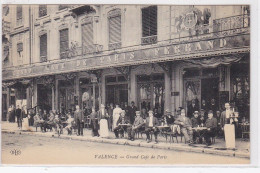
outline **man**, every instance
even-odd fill
[[[96,137],[99,137],[100,136],[98,131],[99,127],[98,121],[99,123],[99,118],[97,113],[94,107],[92,109],[92,113],[90,115],[90,122],[89,122],[91,126],[92,130],[92,137],[98,136]]]
[[[181,132],[182,132],[187,143],[192,144],[193,134],[191,121],[187,116],[186,118],[185,109],[183,109],[182,108],[180,117],[175,120],[174,124],[176,124],[180,126],[181,130]]]
[[[215,132],[217,127],[217,119],[213,117],[213,112],[211,109],[208,113],[208,118],[205,123],[205,127],[207,127],[207,131],[205,133],[205,138],[207,146],[211,145],[211,142],[210,137],[214,137],[215,136]]]
[[[119,139],[119,133],[122,139],[123,136],[124,138],[124,132],[127,131],[127,126],[120,126],[120,124],[130,124],[130,123],[129,119],[125,116],[126,114],[125,110],[122,110],[120,116],[117,121],[116,123],[116,127],[114,129],[114,133],[117,139],[118,137]]]
[[[40,127],[42,132],[43,132],[43,125],[44,121],[41,116],[40,117],[39,110],[33,118],[34,118],[34,127],[36,127],[36,131],[37,131],[37,127]]]
[[[108,115],[108,127],[111,132],[113,130],[112,125],[113,127],[113,110],[114,108],[113,103],[110,103],[110,104],[107,109]]]
[[[135,105],[135,102],[133,101],[132,100],[131,105],[128,109],[128,114],[130,118],[130,123],[133,124],[135,120],[137,108]]]
[[[214,99],[215,98],[211,99],[210,108],[210,110],[212,110],[214,117],[216,114],[217,109],[216,100]]]
[[[136,111],[136,117],[132,126],[133,127],[129,127],[128,130],[128,139],[134,141],[135,135],[135,133],[143,127],[144,123],[144,121],[142,117],[141,118],[141,114],[140,111]]]
[[[220,123],[222,130],[224,129],[224,125],[226,124],[230,124],[230,117],[232,114],[232,112],[230,108],[231,108],[230,104],[229,103],[225,103],[225,108],[226,110],[221,113]]]
[[[171,115],[171,111],[168,109],[166,109],[165,114],[163,117],[164,122],[168,125],[170,126],[174,124],[174,120],[175,121],[173,116]]]
[[[142,108],[141,111],[141,117],[144,119],[148,118],[146,117],[148,116],[145,108]]]
[[[206,104],[206,102],[203,98],[202,100],[201,103],[201,109],[205,110],[206,112],[208,109],[208,108]]]
[[[148,113],[149,117],[146,118],[145,129],[145,130],[147,137],[148,141],[146,142],[149,143],[151,142],[151,138],[150,136],[151,132],[153,132],[155,137],[155,143],[158,143],[157,136],[158,136],[158,132],[159,132],[157,128],[158,125],[159,127],[159,122],[157,118],[155,116],[154,118],[153,112],[151,109]]]
[[[17,110],[16,108],[15,113],[17,120],[18,128],[21,129],[22,129],[22,111],[19,107],[19,105],[17,105]]]
[[[191,119],[192,128],[195,128],[200,126],[199,112],[197,111],[195,111],[192,118]],[[199,134],[200,133],[196,130],[193,130],[193,142],[195,142]],[[200,140],[201,143],[202,141],[202,139],[198,139]]]
[[[84,117],[83,113],[80,109],[79,105],[76,105],[76,111],[74,113],[74,119],[77,125],[78,132],[77,134],[79,137],[79,135],[83,136],[84,119]]]
[[[190,102],[192,103],[188,106],[187,117],[192,117],[192,116],[194,112],[199,110],[199,108],[198,104],[197,104],[195,99],[194,99]]]

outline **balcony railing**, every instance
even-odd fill
[[[103,46],[102,45],[94,44],[93,45],[89,45],[81,47],[78,46],[78,47],[75,46],[64,52],[61,52],[60,54],[60,58],[63,59],[68,58],[72,58],[78,56],[90,54],[96,54],[100,53],[103,49]]]
[[[121,42],[117,42],[115,43],[111,43],[108,45],[109,49],[109,50],[113,50],[121,48],[122,44],[121,46]]]
[[[157,35],[153,35],[153,36],[142,37],[141,40],[141,44],[143,45],[156,44],[157,42]]]
[[[243,28],[251,27],[250,26],[250,16],[247,14],[245,14],[243,15],[234,16],[230,17],[217,19],[213,20],[213,32],[217,32],[236,29]]]
[[[41,56],[40,59],[41,62],[47,62],[47,56]]]
[[[10,22],[4,21],[3,19],[2,24],[2,30],[3,34],[8,34],[10,31]]]

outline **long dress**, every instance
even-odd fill
[[[108,127],[108,122],[105,118],[105,114],[106,114],[105,110],[101,110],[100,112],[101,116],[100,125],[100,137],[104,137],[105,138],[109,136]]]

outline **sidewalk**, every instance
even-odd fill
[[[250,141],[243,141],[240,139],[236,140],[236,151],[230,150],[225,150],[225,143],[223,139],[216,139],[214,144],[209,147],[205,147],[205,145],[199,144],[194,145],[190,146],[184,143],[184,138],[182,142],[180,137],[178,137],[178,144],[174,138],[174,143],[166,142],[165,138],[161,136],[158,136],[159,143],[155,145],[154,141],[150,143],[145,142],[146,136],[141,137],[141,134],[135,141],[131,141],[126,139],[115,139],[114,133],[110,132],[108,138],[94,137],[91,136],[91,130],[84,129],[84,136],[76,136],[74,132],[72,136],[68,136],[66,130],[59,138],[73,140],[87,141],[91,142],[108,143],[114,144],[125,145],[145,147],[153,148],[168,149],[178,151],[192,152],[201,153],[214,154],[218,155],[235,157],[250,158]],[[1,122],[2,133],[19,133],[29,135],[39,136],[46,137],[53,137],[54,132],[48,132],[44,133],[40,132],[40,130],[38,127],[38,132],[36,132],[34,127],[31,127],[30,130],[21,130],[23,131],[18,130],[17,123]],[[58,138],[56,133],[54,137]]]

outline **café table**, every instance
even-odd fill
[[[199,132],[197,134],[198,136],[197,137],[198,139],[202,139],[205,135],[205,133],[207,129],[207,127],[195,127],[191,129],[195,130],[193,131]]]

